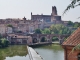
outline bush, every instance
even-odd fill
[[[9,41],[7,39],[3,38],[0,40],[0,48],[3,47],[1,48],[6,47],[9,45]]]

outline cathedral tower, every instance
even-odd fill
[[[57,10],[56,6],[52,6],[52,15],[54,15],[52,16],[57,15]]]

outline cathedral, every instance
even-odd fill
[[[56,6],[52,6],[52,11],[51,15],[42,15],[44,14],[38,15],[33,15],[31,11],[31,20],[39,20],[37,21],[43,20],[45,22],[52,22],[56,24],[57,23],[63,23],[61,19],[61,16],[58,15]]]

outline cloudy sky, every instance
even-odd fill
[[[42,14],[42,13],[46,15],[46,14],[49,15],[50,15],[52,11],[50,10],[52,10],[52,6],[56,6],[58,11],[58,15],[62,15],[62,13],[63,13],[67,6],[70,4],[71,0],[0,0],[0,19],[11,18],[23,18],[24,16],[28,19],[32,18],[31,17],[31,12],[34,14]],[[70,21],[76,22],[74,21],[79,21],[80,23],[80,19],[76,19],[79,17],[80,17],[80,12],[79,14],[80,7],[76,7],[75,9],[72,9],[69,11],[63,16],[62,16],[62,20],[67,21],[72,20]]]

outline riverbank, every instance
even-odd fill
[[[36,43],[28,45],[31,47],[37,47],[49,45],[56,44],[56,45],[60,45],[60,43],[56,41],[55,42],[47,43],[48,42]]]
[[[28,51],[27,50],[26,45],[12,45],[3,49],[0,49],[0,60],[19,60],[17,59],[22,60],[30,60],[28,55]],[[63,60],[64,56],[64,52],[62,47],[60,45],[56,44],[52,44],[50,45],[46,45],[38,47],[34,47],[36,48],[32,47],[36,50],[34,51],[36,51],[42,56],[44,60]],[[46,58],[46,56],[47,56],[47,57]]]

